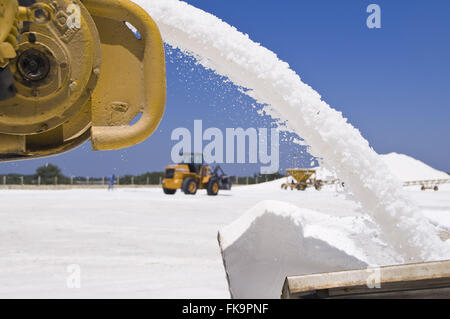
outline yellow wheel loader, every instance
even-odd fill
[[[132,2],[127,0],[0,0],[0,162],[48,156],[68,151],[91,139],[93,150],[113,150],[131,146],[143,141],[151,135],[159,125],[164,112],[166,95],[165,58],[163,43],[158,27],[147,12]]]
[[[209,196],[217,196],[220,190],[231,190],[232,184],[232,179],[224,173],[222,169],[218,166],[214,169],[204,163],[202,154],[184,154],[181,163],[167,166],[165,170],[165,177],[163,181],[163,190],[166,195],[174,195],[179,188],[187,195],[195,195],[199,189],[206,189]]]

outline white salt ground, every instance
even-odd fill
[[[178,193],[173,197],[164,195],[161,189],[127,189],[110,192],[103,190],[35,191],[0,191],[0,297],[75,298],[111,297],[116,298],[229,298],[228,288],[217,239],[217,231],[231,224],[249,211],[258,213],[263,206],[288,218],[292,218],[303,232],[291,232],[289,237],[279,235],[293,223],[287,223],[269,234],[259,232],[261,237],[276,241],[280,250],[288,250],[291,237],[306,241],[305,248],[311,254],[300,258],[301,265],[292,272],[309,271],[316,272],[332,266],[357,265],[361,262],[372,264],[389,264],[403,261],[377,235],[380,228],[361,209],[360,205],[329,189],[319,192],[312,190],[303,193],[295,191],[281,191],[279,181],[264,185],[236,187],[230,192],[223,192],[216,198],[208,197],[203,190],[193,197]],[[449,231],[450,191],[426,192],[412,189],[409,193],[418,202],[420,210],[436,229]],[[69,289],[66,284],[69,274],[66,267],[73,264],[79,265],[81,270],[81,289]],[[450,255],[441,253],[440,259],[450,259]],[[291,252],[300,246],[291,244]],[[245,229],[249,223],[241,225],[239,229]],[[279,285],[278,276],[272,279]],[[277,217],[272,225],[279,225]]]

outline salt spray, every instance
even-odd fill
[[[336,173],[360,202],[365,212],[371,215],[382,231],[384,240],[389,243],[406,262],[439,259],[450,255],[450,245],[442,242],[439,238],[435,228],[420,212],[418,208],[403,189],[399,180],[393,177],[388,168],[359,132],[340,113],[329,106],[316,91],[302,81],[286,62],[281,61],[276,54],[250,39],[247,35],[212,15],[181,1],[175,0],[134,0],[141,6],[155,19],[167,44],[195,57],[202,66],[230,79],[236,85],[247,89],[245,93],[263,105],[268,114],[275,118],[286,120],[285,129],[300,134],[309,146],[309,151],[312,155],[322,159],[325,166]]]

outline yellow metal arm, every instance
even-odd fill
[[[7,161],[53,155],[68,151],[90,139],[94,150],[113,150],[132,146],[144,141],[156,130],[164,114],[166,97],[165,59],[164,46],[159,29],[148,13],[130,0],[40,0],[27,7],[21,7],[16,0],[0,0],[0,108],[2,112],[0,119],[0,161]],[[26,28],[21,24],[28,21]]]
[[[96,126],[94,121],[91,131],[93,149],[98,150],[110,150],[132,146],[145,140],[156,130],[164,114],[166,98],[165,63],[165,56],[163,44],[160,33],[156,24],[146,11],[137,5],[127,0],[87,0],[82,2],[93,16],[103,18],[128,22],[135,26],[139,31],[145,44],[143,64],[144,100],[141,107],[142,115],[139,121],[135,125],[109,126]],[[112,86],[111,90],[115,90]]]

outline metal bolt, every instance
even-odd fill
[[[77,81],[72,80],[72,81],[69,85],[70,90],[73,91],[77,88],[78,85]]]

